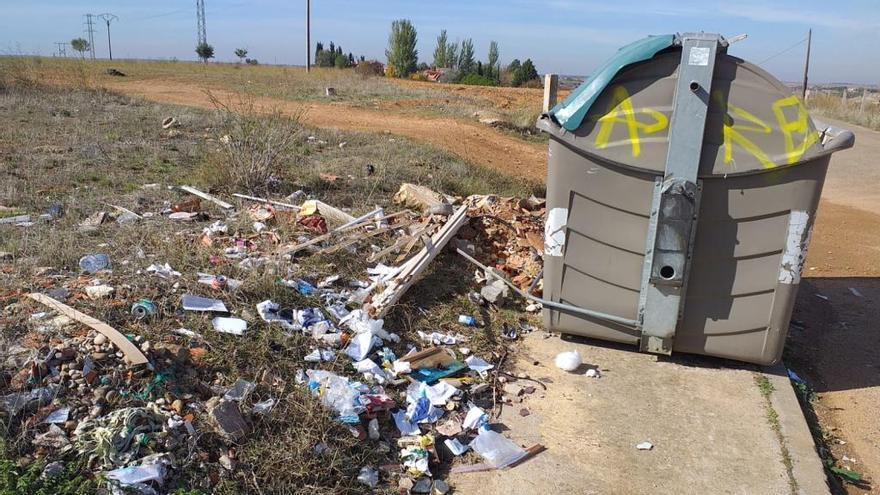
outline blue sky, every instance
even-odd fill
[[[876,0],[843,0],[836,2],[809,0],[701,0],[660,1],[490,0],[401,1],[312,0],[312,40],[340,43],[346,52],[383,60],[390,22],[397,18],[411,18],[419,33],[419,57],[430,62],[436,35],[445,28],[452,40],[473,37],[477,54],[484,59],[490,40],[498,40],[503,64],[514,58],[532,58],[541,73],[587,74],[622,45],[646,35],[700,30],[731,35],[747,33],[750,38],[731,47],[734,54],[761,64],[785,82],[800,80],[805,47],[803,43],[778,56],[773,56],[804,39],[808,28],[813,27],[812,81],[880,84],[880,41],[880,2]],[[23,1],[0,0],[0,51],[49,55],[54,51],[53,41],[67,41],[82,34],[84,13],[114,12],[120,19],[111,26],[115,57],[194,59],[196,17],[194,0],[112,1],[103,0]],[[218,61],[233,61],[233,50],[242,45],[263,63],[305,64],[304,0],[206,0],[208,41],[215,47]],[[99,23],[96,34],[97,56],[106,58],[106,27]]]

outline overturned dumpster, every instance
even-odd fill
[[[545,243],[544,298],[555,303],[544,307],[546,327],[560,332],[640,345],[642,351],[665,354],[677,351],[710,355],[763,364],[775,363],[781,356],[814,219],[831,153],[853,146],[854,134],[814,122],[797,96],[763,69],[728,54],[729,42],[715,33],[651,36],[623,48],[567,98],[540,118],[537,126],[550,135]]]

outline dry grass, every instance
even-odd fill
[[[807,103],[809,109],[813,113],[876,130],[880,130],[880,104],[877,100],[877,96],[869,94],[863,107],[859,98],[852,98],[845,102],[838,96],[821,94],[811,95]]]

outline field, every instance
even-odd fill
[[[170,360],[154,393],[148,377],[112,377],[110,385],[130,395],[107,403],[137,407],[180,398],[193,406],[200,435],[177,462],[167,488],[184,493],[354,493],[370,491],[356,480],[361,467],[399,464],[393,424],[382,422],[380,443],[358,440],[293,379],[315,345],[302,335],[291,337],[252,314],[255,304],[269,298],[285,307],[307,307],[315,300],[278,284],[278,278],[303,277],[316,281],[338,273],[344,282],[363,279],[368,257],[395,239],[388,235],[336,253],[301,257],[249,270],[234,263],[211,264],[224,246],[201,244],[202,229],[220,219],[239,237],[250,237],[257,251],[272,249],[267,236],[255,236],[248,202],[233,200],[238,213],[231,215],[204,201],[202,208],[211,221],[173,222],[163,213],[189,197],[168,187],[188,184],[231,201],[234,192],[281,199],[298,190],[357,216],[380,206],[390,213],[399,209],[391,199],[402,183],[416,183],[459,198],[481,193],[524,198],[543,195],[547,144],[531,128],[540,107],[541,90],[474,87],[368,78],[330,68],[308,74],[293,68],[174,62],[100,61],[0,58],[0,117],[8,124],[0,137],[0,164],[4,178],[0,191],[0,217],[61,211],[64,215],[26,228],[0,224],[0,281],[0,325],[5,350],[0,396],[11,390],[27,352],[68,345],[86,336],[79,326],[51,331],[33,315],[43,309],[23,296],[28,292],[64,287],[72,294],[68,304],[151,344],[160,358],[181,345],[191,351],[184,361]],[[856,197],[853,173],[838,172],[849,162],[833,164],[816,228],[806,276],[794,318],[808,322],[803,330],[794,328],[785,363],[809,380],[801,395],[827,466],[876,476],[880,460],[870,447],[871,404],[848,404],[877,394],[876,380],[867,376],[879,365],[863,344],[873,342],[871,315],[848,289],[854,286],[869,302],[878,297],[877,217],[865,211],[878,201],[872,191]],[[448,250],[430,266],[427,282],[414,286],[385,324],[401,334],[402,342],[389,347],[399,356],[421,342],[418,332],[459,332],[458,314],[480,314],[487,326],[469,331],[469,349],[500,365],[511,362],[519,350],[500,336],[503,326],[518,326],[520,318],[539,324],[517,301],[486,311],[467,297],[476,287],[471,268]],[[94,470],[74,454],[64,456],[67,472],[54,486],[40,480],[46,448],[34,448],[33,441],[46,425],[5,420],[0,480],[12,487],[15,476],[24,480],[13,493],[91,493]],[[255,416],[248,441],[229,444],[202,421],[200,406],[241,378],[258,383],[252,399],[282,398],[269,417]],[[214,333],[208,319],[177,310],[181,294],[217,295],[194,277],[205,270],[243,281],[241,289],[223,298],[251,323],[248,339]],[[118,206],[147,216],[136,223],[109,222],[84,231],[79,224],[100,211],[114,212]],[[81,274],[76,263],[84,254],[109,253],[114,270],[96,277]],[[283,244],[311,235],[289,217],[279,213],[271,229]],[[132,323],[128,304],[144,296],[157,302],[160,319]],[[812,103],[819,114],[851,121],[857,120],[850,108],[835,109],[832,100]],[[83,294],[96,279],[117,289],[112,298],[91,300]],[[169,281],[143,271],[150,263],[167,264],[184,275]],[[832,475],[835,493],[869,493],[869,483],[843,484],[840,473]],[[205,337],[200,343],[173,336],[178,327],[197,331]],[[361,376],[339,361],[326,368],[352,377]],[[858,171],[871,178],[869,154],[858,157]],[[230,152],[229,141],[252,143],[245,151]],[[330,455],[315,456],[315,445],[327,445]],[[178,124],[164,130],[161,123],[172,116]],[[221,467],[223,457],[234,460],[234,470]],[[859,370],[844,370],[847,361],[859,364]],[[324,95],[327,86],[337,89],[335,98]],[[493,127],[479,121],[487,118],[501,120]],[[383,479],[397,479],[399,472],[383,473]],[[242,171],[242,161],[260,166]],[[110,67],[126,76],[107,75]],[[819,303],[815,293],[832,297]]]

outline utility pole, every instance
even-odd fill
[[[805,100],[808,83],[808,75],[810,55],[811,45],[811,28],[808,32],[807,43],[806,58],[805,63],[803,83],[802,92],[802,99]]]
[[[66,42],[54,42],[57,48],[57,56],[61,57],[65,57],[67,56],[66,47],[68,43]]]
[[[94,14],[85,14],[86,21],[85,22],[85,31],[88,37],[88,40],[90,52],[90,57],[93,61],[95,58],[94,33],[94,29],[93,20]]]
[[[307,72],[310,72],[311,58],[310,30],[310,0],[306,0],[306,38],[307,44],[306,48],[307,58]]]
[[[196,0],[197,14],[197,45],[207,44],[206,33],[205,6],[204,0]]]
[[[118,17],[112,14],[108,13],[104,13],[97,16],[106,22],[107,29],[108,43],[109,59],[112,60],[112,49],[110,33],[110,25],[111,21],[118,20]]]

